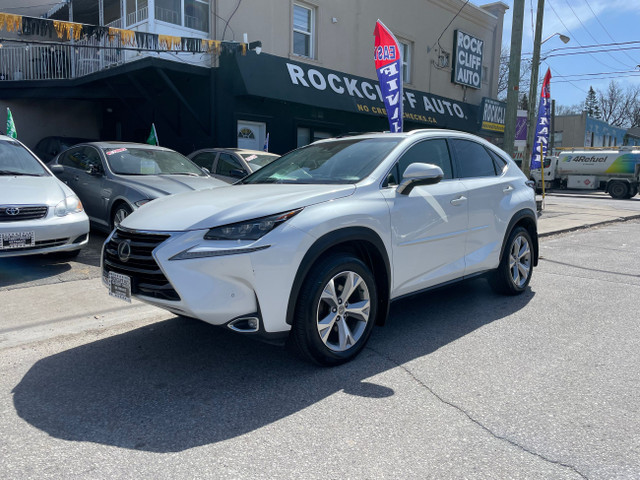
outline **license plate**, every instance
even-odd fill
[[[120,299],[131,303],[131,279],[129,276],[113,272],[109,272],[108,283],[109,295]]]
[[[35,246],[35,232],[8,232],[6,233],[0,233],[0,250],[9,249],[30,247]]]

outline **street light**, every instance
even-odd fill
[[[535,131],[535,114],[534,110],[536,105],[537,95],[538,72],[540,61],[540,49],[541,45],[555,36],[558,35],[561,41],[565,44],[570,41],[569,37],[557,32],[541,41],[541,35],[544,5],[544,0],[539,0],[538,5],[533,54],[531,68],[531,75],[528,111],[528,118],[527,141],[522,165],[524,174],[529,178],[530,172],[530,161],[532,153]]]
[[[545,39],[541,41],[540,45],[544,44],[545,42],[549,40],[553,37],[557,35],[558,35],[561,41],[566,44],[567,43],[570,41],[570,37],[567,36],[559,33],[560,32],[557,32],[549,36]]]

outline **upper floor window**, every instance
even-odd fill
[[[398,40],[401,50],[402,57],[403,79],[403,83],[411,83],[411,43],[402,40]]]
[[[294,4],[293,11],[293,53],[299,55],[313,58],[314,48],[313,42],[314,34],[315,13],[314,9],[309,7],[298,4]]]
[[[160,21],[170,23],[205,32],[209,32],[209,10],[210,0],[155,0],[155,18]],[[142,0],[135,0],[139,2]]]

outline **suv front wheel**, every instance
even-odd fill
[[[377,295],[374,278],[367,266],[357,257],[347,254],[334,254],[319,261],[311,270],[304,281],[296,307],[291,337],[291,342],[295,350],[305,358],[319,364],[327,366],[339,365],[355,357],[364,347],[370,335],[375,322]]]
[[[493,273],[489,280],[492,287],[496,292],[509,295],[514,295],[522,293],[526,288],[530,281],[532,275],[533,265],[533,260],[532,241],[529,232],[523,227],[516,227],[511,232],[508,238],[499,266]]]

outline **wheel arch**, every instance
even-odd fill
[[[117,197],[113,199],[113,200],[109,209],[107,221],[110,227],[113,227],[112,222],[113,224],[113,217],[115,212],[118,207],[123,204],[129,207],[133,213],[134,209],[135,210],[134,206],[124,197]]]
[[[524,209],[515,213],[511,219],[505,233],[503,240],[499,258],[502,258],[508,238],[514,228],[521,226],[527,230],[532,239],[534,252],[533,265],[537,267],[539,256],[539,242],[537,230],[537,220],[536,213],[530,209]]]
[[[316,240],[306,253],[301,262],[296,273],[287,306],[286,320],[287,324],[292,325],[297,301],[302,285],[313,265],[323,256],[336,252],[353,254],[363,261],[371,271],[374,277],[378,299],[375,325],[384,325],[389,309],[391,274],[390,262],[383,242],[376,232],[366,227],[350,227],[344,229],[336,230],[328,233]]]

